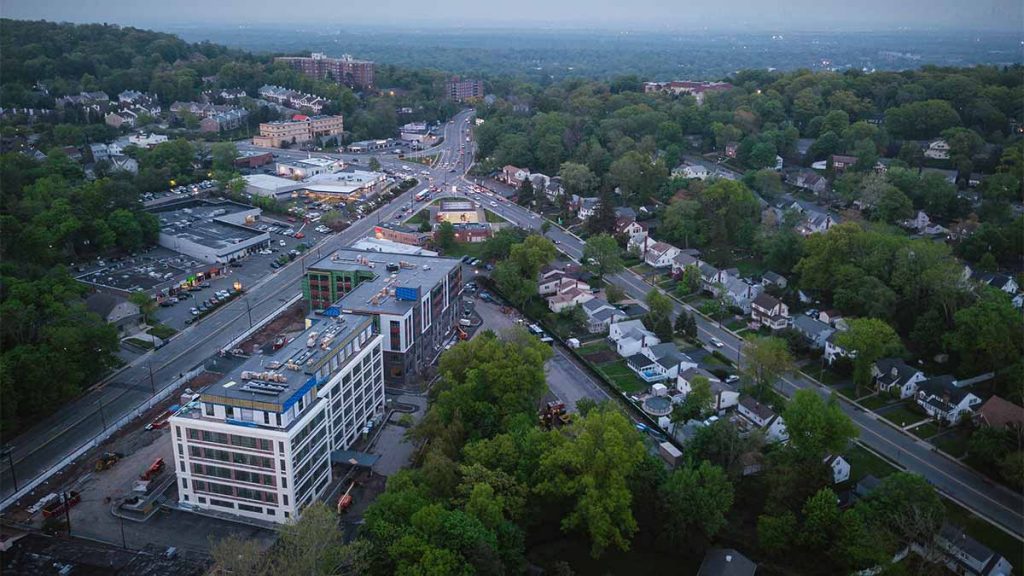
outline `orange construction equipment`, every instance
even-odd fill
[[[157,458],[145,472],[140,476],[140,480],[149,481],[161,473],[165,466],[165,461],[161,458]]]
[[[354,479],[344,494],[339,497],[337,504],[337,512],[339,515],[346,512],[353,502],[353,499],[350,493],[355,484]]]
[[[569,423],[571,419],[570,415],[566,410],[565,404],[560,401],[552,401],[540,410],[539,419],[540,424],[547,429]]]
[[[467,332],[460,326],[457,326],[458,336],[459,340],[464,340],[462,341],[468,340],[469,336]]]
[[[98,458],[95,467],[95,471],[102,471],[113,467],[123,455],[119,453],[111,452],[106,452]]]

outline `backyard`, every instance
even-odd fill
[[[927,416],[911,408],[908,403],[904,401],[878,410],[875,412],[885,419],[899,427],[903,428],[926,419]]]

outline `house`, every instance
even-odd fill
[[[737,156],[739,143],[734,141],[726,143],[725,149],[725,153],[726,157],[735,159]]]
[[[641,320],[629,320],[621,322],[610,323],[608,340],[615,348],[619,356],[628,357],[638,353],[646,346],[659,344],[660,340],[654,333],[646,329]]]
[[[501,180],[507,184],[517,187],[529,177],[530,173],[528,169],[522,169],[511,165],[507,165],[502,169]]]
[[[548,299],[548,307],[552,312],[557,313],[574,306],[578,304],[582,304],[595,297],[591,292],[572,287],[569,291],[562,292],[553,296]]]
[[[647,225],[632,219],[621,217],[616,219],[615,228],[615,235],[620,236],[626,236],[631,242],[635,236],[647,235],[648,231]]]
[[[671,172],[671,176],[679,178],[696,179],[705,180],[712,174],[707,167],[701,164],[690,162],[686,162],[675,167]]]
[[[94,162],[97,162],[109,160],[110,154],[108,146],[102,143],[89,144],[89,147],[91,155]]]
[[[826,339],[824,352],[824,356],[829,365],[833,364],[839,357],[853,358],[856,354],[847,350],[836,343],[836,337],[837,333],[834,333]]]
[[[114,326],[117,330],[119,336],[126,336],[136,332],[144,326],[144,321],[139,306],[122,297],[106,293],[96,292],[87,297],[85,303],[87,310],[97,315],[105,322]]]
[[[630,237],[627,243],[627,251],[642,257],[646,252],[649,246],[655,243],[655,240],[649,236],[648,228],[645,226],[643,230]]]
[[[971,278],[978,282],[998,289],[1011,295],[1017,294],[1019,287],[1013,277],[999,273],[989,273],[976,271],[971,273]]]
[[[819,195],[825,193],[828,189],[828,182],[826,178],[814,172],[808,171],[801,171],[795,178],[794,185],[799,188],[808,190]]]
[[[557,270],[546,273],[542,273],[538,283],[538,294],[542,296],[548,296],[565,292],[573,288],[590,291],[591,287],[585,282],[579,280],[575,274],[562,270]]]
[[[917,384],[926,378],[923,372],[906,364],[901,358],[884,358],[876,361],[872,367],[872,374],[877,389],[881,392],[898,392],[901,399],[909,398],[917,393]]]
[[[751,303],[751,313],[752,319],[756,324],[769,327],[772,330],[782,330],[789,326],[790,319],[789,310],[787,305],[778,299],[766,293],[760,293]]]
[[[124,155],[111,155],[109,158],[111,171],[119,171],[128,172],[134,174],[138,174],[138,161],[131,157]]]
[[[955,184],[959,174],[957,170],[949,170],[934,168],[920,168],[920,175],[923,177],[929,174],[936,174],[941,176],[950,184]]]
[[[692,391],[693,379],[698,376],[702,376],[708,379],[713,396],[711,409],[719,415],[726,410],[737,406],[739,401],[739,393],[731,387],[709,372],[703,369],[695,367],[685,369],[678,374],[676,387],[683,399]]]
[[[1013,566],[1008,560],[985,545],[967,535],[961,527],[945,522],[937,535],[933,539],[937,546],[944,554],[944,563],[955,574],[975,576],[1010,576],[1013,571]],[[920,545],[913,544],[914,552],[928,554]]]
[[[816,349],[820,349],[826,346],[826,343],[830,336],[835,333],[835,329],[826,324],[808,316],[801,314],[794,317],[792,324],[793,329],[803,335],[808,341],[810,346]]]
[[[1024,430],[1024,408],[997,396],[992,396],[978,409],[976,420],[983,425],[1002,430],[1015,430],[1019,432]]]
[[[695,249],[682,250],[672,259],[672,275],[677,278],[680,277],[686,268],[692,266],[698,268],[703,263],[699,258],[699,251]]]
[[[950,147],[946,140],[942,139],[938,139],[928,143],[928,145],[924,153],[925,158],[940,160],[948,160],[950,157]]]
[[[632,207],[626,206],[621,207],[616,207],[614,210],[616,221],[623,219],[635,221],[637,217],[636,211]]]
[[[829,164],[836,174],[840,174],[844,172],[848,169],[854,166],[858,159],[856,156],[832,154],[829,159]]]
[[[757,564],[747,558],[742,554],[734,549],[727,549],[716,548],[707,551],[696,576],[754,576],[757,570]]]
[[[784,442],[788,440],[788,434],[783,419],[775,413],[771,407],[756,400],[749,396],[743,396],[738,402],[738,413],[749,422],[764,432],[767,440],[774,442]]]
[[[818,314],[818,320],[829,325],[835,325],[843,318],[842,313],[834,309],[828,309],[826,310],[821,310]]]
[[[707,291],[717,295],[719,290],[719,286],[723,286],[729,280],[729,276],[727,272],[719,269],[707,263],[703,263],[698,266],[701,276],[702,288]]]
[[[796,227],[797,232],[804,236],[827,231],[830,228],[837,223],[837,219],[827,212],[818,210],[804,211],[804,219]]]
[[[679,351],[674,342],[644,345],[639,352],[627,358],[627,365],[637,373],[645,382],[652,383],[668,380],[676,380],[680,370],[697,367],[696,363],[687,355]]]
[[[848,461],[840,455],[828,455],[823,459],[823,463],[827,465],[831,471],[833,484],[838,484],[848,481],[850,476],[851,467]]]
[[[577,217],[581,220],[587,220],[595,214],[600,205],[599,197],[584,197],[579,199]]]
[[[626,320],[626,314],[603,299],[596,297],[583,303],[582,305],[584,312],[587,316],[587,326],[588,332],[595,334],[606,333],[612,323]]]
[[[645,263],[654,268],[661,268],[672,267],[673,259],[680,253],[679,249],[669,244],[661,242],[656,242],[649,246],[644,254],[644,259]]]
[[[762,276],[762,285],[766,288],[773,286],[783,289],[787,288],[788,283],[787,279],[783,276],[772,271],[766,271]]]
[[[882,480],[873,475],[869,474],[859,480],[854,487],[853,491],[856,498],[862,499],[868,497],[881,483]]]
[[[752,301],[762,292],[763,288],[761,284],[751,284],[741,279],[730,276],[725,285],[725,298],[733,305],[742,310],[744,314],[750,314],[752,310]]]
[[[556,176],[548,179],[544,189],[544,193],[551,202],[555,202],[558,198],[564,194],[564,187],[562,184],[561,178]]]
[[[964,386],[960,386],[957,380],[948,375],[924,379],[917,384],[918,390],[916,400],[917,404],[931,417],[941,422],[951,425],[959,423],[962,418],[971,416],[974,406],[981,405],[981,399]]]

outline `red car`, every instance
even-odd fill
[[[288,221],[293,223],[296,222],[296,218],[294,217],[291,216],[287,217],[287,219]]]
[[[298,239],[302,239],[306,236],[303,234],[305,233],[299,232],[294,235],[294,238]]]

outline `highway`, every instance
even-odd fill
[[[875,415],[840,397],[842,409],[858,427],[861,442],[909,471],[923,475],[941,492],[1018,537],[1024,533],[1024,499],[1021,495],[994,483],[971,469],[933,450],[931,445],[895,428]],[[676,314],[685,309],[697,319],[699,337],[706,343],[713,337],[724,343],[720,349],[705,343],[707,350],[716,350],[743,364],[743,339],[697,313],[693,308],[673,299]],[[474,194],[492,211],[522,227],[539,229],[543,218],[525,208],[505,200],[494,194]],[[629,297],[643,301],[647,293],[654,288],[635,273],[625,270],[606,278],[626,291]],[[546,234],[566,256],[578,261],[582,258],[584,241],[553,224]],[[787,397],[799,389],[811,389],[827,397],[832,391],[801,373],[787,375],[777,384],[777,389]]]
[[[143,355],[115,375],[8,442],[12,457],[0,460],[0,494],[5,506],[14,489],[12,469],[20,488],[41,475],[100,433],[108,426],[146,403],[155,391],[162,390],[181,374],[203,364],[249,328],[249,306],[254,323],[266,317],[299,292],[305,267],[332,250],[346,246],[367,235],[378,222],[391,220],[404,207],[413,203],[414,195],[431,184],[419,171],[427,169],[436,182],[456,177],[448,171],[452,168],[427,168],[416,163],[404,162],[391,155],[378,155],[383,167],[395,170],[406,164],[415,171],[419,184],[376,211],[362,218],[340,233],[329,236],[307,253],[285,267],[273,272],[268,268],[264,278],[246,290],[246,295],[227,304],[173,338],[164,347]],[[471,158],[470,145],[462,155],[459,150],[472,117],[472,111],[466,110],[457,115],[445,128],[446,138],[438,150],[446,159],[460,161],[468,168]],[[306,158],[307,152],[274,150],[282,158]],[[365,165],[369,155],[359,155]],[[355,155],[342,155],[350,160]]]

